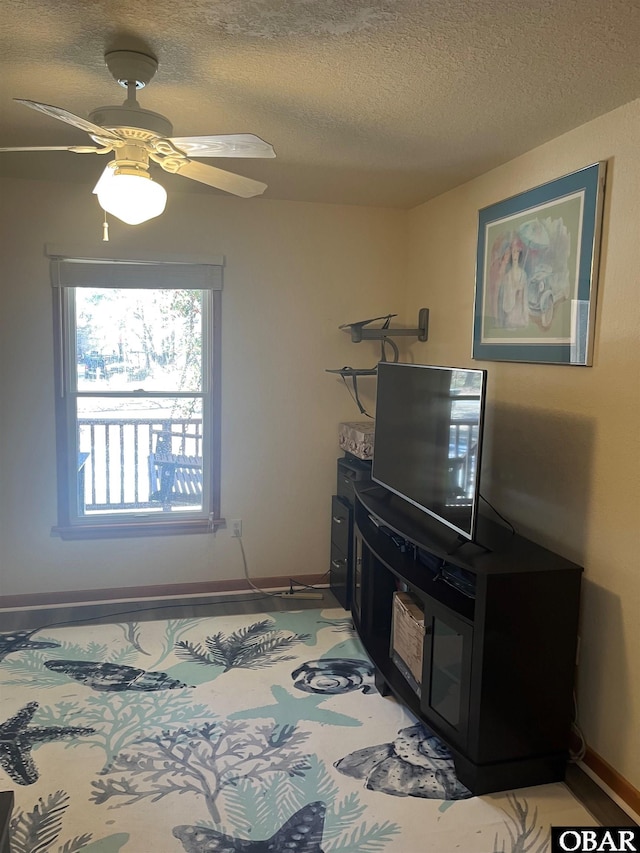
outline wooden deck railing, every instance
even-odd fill
[[[156,452],[156,444],[160,436],[170,443],[170,452],[181,456],[202,457],[202,420],[182,418],[160,419],[122,419],[78,418],[79,451],[89,454],[84,464],[84,507],[86,512],[129,510],[163,507],[151,499],[151,488],[149,472],[149,457]]]
[[[152,493],[158,489],[158,481],[151,482],[149,460],[159,451],[158,438],[164,454],[202,459],[203,451],[202,420],[183,418],[161,419],[121,419],[79,418],[79,447],[81,455],[88,454],[83,466],[85,512],[122,511],[141,509],[170,509],[170,503],[164,494],[164,500],[151,500]],[[460,420],[454,422],[450,451],[452,472],[457,488],[456,503],[464,503],[470,499],[472,486],[476,473],[473,464],[476,455],[470,452],[477,439],[477,426],[475,422]],[[197,494],[190,502],[197,501]]]
[[[477,472],[475,468],[476,458],[476,449],[478,438],[478,428],[476,420],[454,420],[451,425],[449,453],[451,475],[453,480],[452,485],[455,491],[455,496],[452,502],[456,505],[463,505],[471,502]]]

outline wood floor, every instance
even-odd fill
[[[325,608],[339,608],[340,605],[328,589],[323,589],[323,600],[287,599],[251,593],[228,594],[190,598],[147,601],[128,601],[79,606],[55,607],[27,610],[0,611],[0,632],[6,632],[84,623],[97,624],[118,621],[140,621],[248,614],[294,610]],[[576,764],[569,764],[565,780],[568,787],[602,826],[636,826],[635,822]]]

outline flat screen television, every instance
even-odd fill
[[[475,540],[478,510],[480,470],[486,390],[486,370],[402,363],[380,362],[378,368],[372,475],[374,481],[430,515],[469,540]]]

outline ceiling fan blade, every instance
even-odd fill
[[[189,157],[226,157],[249,158],[272,158],[276,156],[273,147],[259,137],[252,134],[226,134],[218,135],[187,137],[172,137],[169,141]]]
[[[23,152],[46,151],[70,151],[76,153],[93,153],[102,150],[94,146],[38,146],[34,147],[0,147],[0,152]]]
[[[85,119],[75,115],[59,107],[40,103],[29,100],[16,98],[15,101],[51,117],[58,119],[86,132],[92,134],[111,140],[121,140],[120,136]]]
[[[211,166],[190,160],[186,160],[178,166],[177,173],[181,175],[241,197],[248,198],[262,194],[268,186],[264,183]]]

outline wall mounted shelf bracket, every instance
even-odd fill
[[[390,314],[353,323],[340,325],[339,329],[350,332],[352,342],[358,343],[364,340],[381,340],[381,361],[388,361],[385,350],[386,344],[391,347],[394,353],[394,361],[398,362],[399,350],[392,338],[399,336],[409,336],[416,337],[423,342],[428,340],[429,308],[420,308],[417,328],[390,328],[390,321],[397,314]],[[340,375],[346,384],[347,378],[351,379],[353,386],[353,397],[361,413],[372,417],[364,408],[359,398],[357,386],[357,377],[377,376],[377,366],[372,368],[355,368],[346,366],[339,369],[327,370],[326,372]],[[382,327],[367,328],[372,322],[382,321]]]
[[[371,376],[377,375],[377,367],[371,368],[355,368],[347,366],[340,369],[327,369],[325,372],[342,375],[340,376],[344,377]]]
[[[338,327],[346,331],[350,331],[352,342],[358,343],[364,340],[380,340],[400,336],[411,336],[416,337],[423,342],[428,340],[429,308],[421,308],[419,311],[417,328],[392,328],[387,325],[391,318],[398,315],[391,314],[353,323],[344,324]],[[385,321],[382,328],[365,328],[371,323],[380,320]]]

